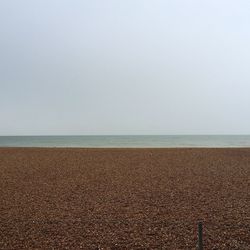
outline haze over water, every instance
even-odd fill
[[[181,134],[250,134],[249,96],[250,90],[250,28],[250,1],[242,0],[201,1],[197,0],[190,1],[184,0],[174,1],[130,0],[124,1],[106,0],[76,1],[48,0],[37,1],[31,0],[0,1],[0,28],[1,32],[0,47],[0,135],[51,135],[82,134],[86,135],[101,134]],[[146,145],[159,145],[159,139],[146,140]],[[162,145],[175,145],[172,141],[160,139]],[[196,140],[187,140],[176,145],[191,144]],[[90,145],[85,139],[80,138],[80,145]],[[106,145],[110,138],[101,141],[98,145]],[[67,137],[65,145],[72,145]],[[132,144],[145,145],[144,141]],[[202,141],[198,145],[207,144]]]
[[[108,136],[103,136],[0,136],[0,147],[80,147],[89,148],[95,147],[105,148],[120,147],[137,148],[157,147],[161,148],[176,147],[250,147],[250,135],[136,135]]]

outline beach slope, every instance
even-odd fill
[[[197,221],[202,220],[204,225],[204,249],[250,249],[250,149],[110,149],[42,148],[0,148],[0,249],[81,249],[158,249],[195,249],[197,242]]]

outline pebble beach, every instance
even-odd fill
[[[203,237],[204,249],[250,249],[250,148],[213,148],[132,149],[42,148],[0,148],[0,249],[197,249],[197,223],[202,220],[203,226]]]

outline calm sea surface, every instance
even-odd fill
[[[171,136],[161,135],[144,136],[140,135],[141,136],[0,136],[0,147],[106,147],[132,147],[157,147],[161,148],[168,147],[250,147],[250,135],[215,135],[211,136],[199,135],[193,136],[189,135],[185,136],[181,135],[176,136],[172,135]]]

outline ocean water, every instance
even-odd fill
[[[138,147],[147,148],[154,147],[158,148],[179,147],[250,147],[250,135],[179,135],[140,135],[136,136],[131,136],[0,136],[0,147],[74,147],[112,148],[117,147],[134,148]]]

